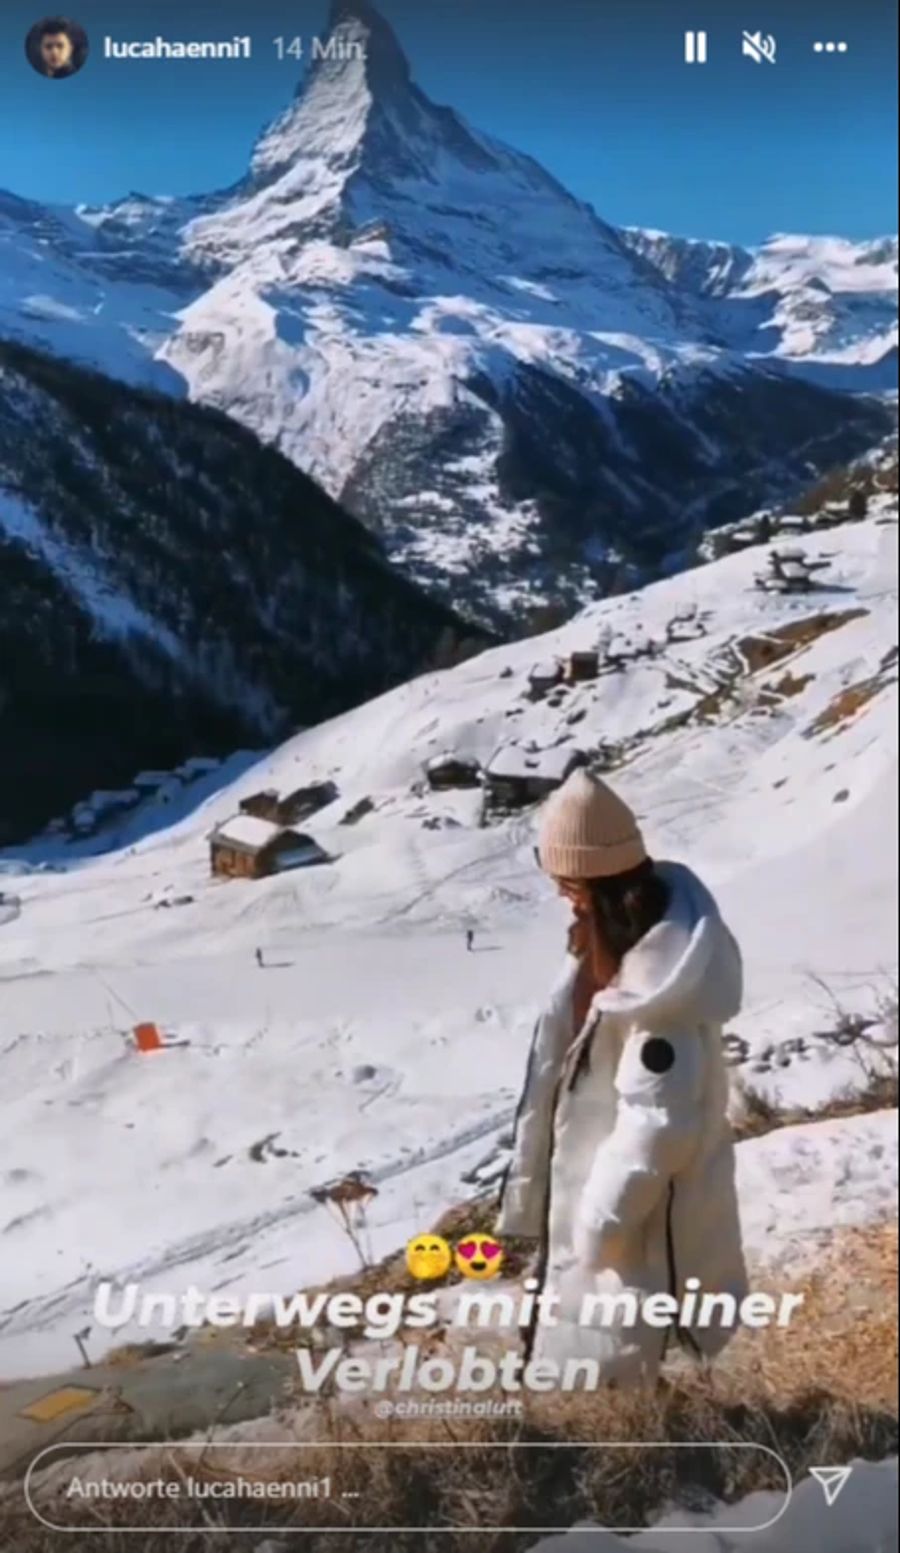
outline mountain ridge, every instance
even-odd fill
[[[376,539],[276,451],[261,447],[251,433],[218,412],[122,385],[22,347],[0,343],[0,746],[0,831],[8,839],[33,828],[94,787],[123,785],[143,766],[173,765],[188,756],[264,746],[292,727],[316,722],[403,680],[433,661],[484,639],[390,568]]]
[[[756,252],[616,229],[529,157],[468,125],[453,109],[434,104],[416,84],[395,31],[368,1],[332,7],[332,36],[342,47],[310,68],[291,102],[257,138],[247,173],[227,190],[180,201],[130,199],[55,217],[60,268],[50,289],[40,207],[6,213],[11,275],[0,281],[0,329],[110,372],[222,409],[288,456],[379,534],[391,558],[420,584],[456,600],[479,619],[504,626],[550,601],[571,609],[613,587],[629,586],[690,561],[706,530],[787,495],[878,441],[895,423],[882,397],[896,380],[896,304],[888,289],[896,268],[896,246],[776,238]]]

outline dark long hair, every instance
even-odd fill
[[[619,965],[628,952],[664,917],[669,904],[670,890],[657,871],[652,860],[647,859],[636,868],[615,876],[586,880],[585,884],[589,892],[594,923],[611,955]]]

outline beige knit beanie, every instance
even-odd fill
[[[549,799],[542,810],[539,827],[539,857],[543,871],[556,878],[579,880],[612,876],[630,871],[646,860],[647,855],[639,826],[633,812],[603,781],[579,767]]]

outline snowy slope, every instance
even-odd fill
[[[447,748],[486,761],[501,743],[606,751],[612,779],[638,811],[654,853],[688,859],[715,887],[747,955],[748,1005],[728,1037],[734,1070],[774,1097],[809,1108],[860,1081],[856,1054],[822,1040],[841,1008],[874,1015],[896,980],[896,501],[883,496],[867,521],[803,540],[810,554],[833,556],[826,585],[806,598],[766,596],[751,585],[766,549],[743,553],[590,609],[553,636],[497,649],[445,673],[430,674],[290,741],[255,766],[209,780],[203,802],[123,818],[105,844],[44,839],[5,858],[3,888],[18,904],[0,929],[3,1245],[9,1251],[0,1286],[0,1367],[40,1368],[61,1357],[101,1275],[137,1276],[150,1287],[291,1288],[352,1265],[353,1251],[308,1191],[348,1169],[366,1168],[380,1187],[371,1216],[373,1251],[385,1254],[472,1190],[473,1170],[497,1174],[534,1017],[559,957],[566,914],[533,864],[534,813],[480,826],[480,792],[426,793],[422,763]],[[806,1131],[744,1145],[748,1241],[765,1249],[772,1215],[788,1237],[890,1210],[897,1164],[876,1117],[809,1139]],[[284,791],[329,778],[340,797],[304,825],[336,860],[331,866],[249,885],[210,880],[207,835],[246,795],[273,784]],[[528,699],[527,676],[535,661],[594,642],[607,631],[625,667],[544,702]],[[149,1059],[136,1054],[129,1031],[136,1019],[159,1020],[172,1048]],[[656,656],[630,656],[646,637],[662,640],[675,636]],[[785,655],[768,667],[755,666],[766,639]],[[340,821],[364,798],[372,807],[354,826]],[[463,930],[472,925],[478,953],[465,954]],[[186,902],[161,911],[161,895]]]
[[[453,617],[389,568],[373,537],[289,462],[220,415],[110,381],[0,340],[0,842],[28,835],[94,787],[126,786],[143,766],[171,765],[198,751],[231,752],[238,745],[266,746],[281,734],[360,701],[422,669],[457,633]]]
[[[130,196],[106,209],[52,210],[9,198],[0,205],[0,329],[133,379],[146,378],[227,412],[286,454],[378,533],[409,574],[495,621],[551,601],[573,607],[617,584],[685,563],[704,528],[742,516],[875,442],[889,428],[889,411],[859,395],[891,387],[892,251],[821,240],[775,238],[760,254],[615,230],[528,157],[482,133],[417,88],[399,42],[368,0],[334,0],[332,22],[335,56],[316,63],[292,103],[258,139],[247,174],[228,191],[185,202]]]
[[[183,224],[192,208],[189,204],[165,205],[169,223],[165,245],[158,243],[153,263],[141,250],[146,239],[146,225],[136,228],[137,254],[114,241],[116,222],[113,208],[91,219],[88,213],[53,209],[0,191],[0,336],[22,341],[89,366],[98,366],[115,377],[179,395],[185,393],[182,380],[154,357],[172,330],[177,311],[196,287],[186,266],[177,258],[177,242],[172,233]],[[102,234],[110,231],[109,249]]]

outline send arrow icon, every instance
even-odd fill
[[[825,1496],[827,1506],[832,1507],[845,1487],[852,1474],[853,1467],[840,1468],[814,1467],[810,1469],[812,1476],[818,1481],[822,1488]]]

